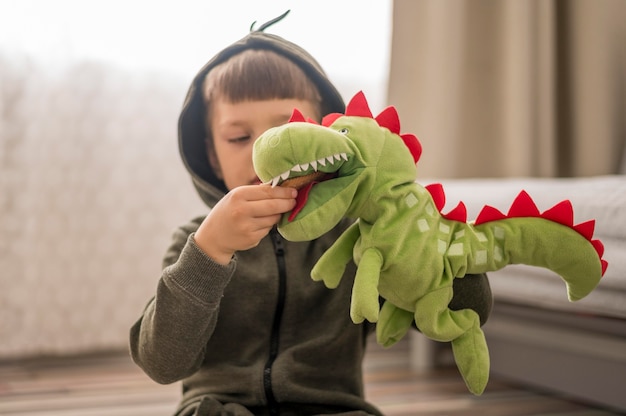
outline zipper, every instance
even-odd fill
[[[274,318],[273,320],[270,341],[270,351],[268,360],[265,364],[263,378],[264,388],[270,415],[279,415],[279,408],[273,393],[271,377],[273,364],[278,354],[279,344],[279,334],[285,301],[286,287],[286,265],[284,255],[285,254],[283,241],[275,227],[270,232],[276,258],[279,278],[278,295]]]

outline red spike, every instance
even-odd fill
[[[602,275],[603,277],[608,267],[608,262],[604,260],[601,260],[602,270]]]
[[[594,232],[595,226],[595,220],[591,220],[584,222],[577,225],[572,228],[588,240],[591,241]]]
[[[421,144],[416,136],[412,134],[404,134],[400,136],[408,148],[412,155],[415,163],[417,163],[420,158],[422,152],[422,148]]]
[[[364,117],[373,118],[373,116],[370,109],[365,96],[363,92],[359,91],[350,101],[347,105],[345,115],[348,116],[357,116]]]
[[[465,205],[462,201],[460,202],[459,202],[455,208],[448,213],[443,215],[444,218],[455,221],[462,222],[466,222],[467,220],[467,210]]]
[[[425,186],[425,189],[429,192],[438,211],[441,212],[441,211],[445,205],[445,193],[443,187],[440,183],[436,183]]]
[[[305,118],[301,112],[296,108],[295,107],[290,118],[288,122],[304,122],[306,121]]]
[[[483,223],[501,220],[507,218],[505,214],[493,207],[485,205],[480,212],[474,222],[475,225],[479,225]]]
[[[594,247],[600,258],[602,258],[602,257],[604,253],[604,247],[603,243],[599,240],[591,240],[591,243]]]
[[[307,117],[306,121],[309,123],[318,125],[317,121],[309,117]]]
[[[551,208],[545,211],[541,215],[541,217],[567,226],[573,229],[573,217],[574,217],[572,204],[570,200],[565,200],[558,203]]]
[[[394,106],[389,106],[382,111],[375,119],[380,126],[388,128],[392,133],[400,135],[400,122],[399,117],[397,111]]]
[[[532,199],[526,191],[522,190],[515,199],[512,204],[508,212],[507,216],[512,218],[519,217],[540,217],[540,212]]]
[[[326,115],[322,120],[322,125],[326,127],[328,127],[334,123],[338,118],[344,115],[345,114],[339,113],[333,113]]]

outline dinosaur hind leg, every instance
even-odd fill
[[[476,395],[482,394],[488,381],[490,368],[490,359],[487,344],[482,330],[478,327],[473,327],[462,335],[451,342],[454,358],[457,366],[470,392]]]
[[[376,325],[376,332],[377,342],[384,347],[388,347],[394,344],[404,337],[412,325],[414,317],[412,312],[399,308],[394,305],[389,301],[385,301],[381,309],[378,321]]]
[[[415,322],[424,335],[436,341],[451,341],[456,364],[469,390],[473,393],[478,395],[483,392],[488,380],[490,363],[486,341],[480,326],[480,319],[477,313],[470,309],[465,309],[454,311],[447,307],[452,297],[452,287],[448,286],[430,293],[418,300],[415,310]]]

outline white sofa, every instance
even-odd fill
[[[461,200],[468,206],[468,218],[473,219],[484,204],[490,205],[506,212],[516,195],[523,189],[527,191],[542,211],[565,199],[570,199],[574,207],[575,224],[595,217],[596,223],[595,237],[603,241],[609,267],[599,286],[587,297],[577,302],[568,302],[565,283],[555,274],[545,269],[520,265],[509,266],[497,272],[489,273],[495,304],[490,318],[484,328],[490,351],[492,373],[540,388],[553,390],[598,404],[626,412],[626,295],[626,174],[583,178],[540,179],[536,178],[442,180],[447,197],[447,210]],[[429,353],[428,343],[417,342],[415,354],[422,361],[433,358]],[[417,351],[426,347],[427,353]]]

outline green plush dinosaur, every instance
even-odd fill
[[[447,307],[453,295],[453,280],[464,276],[498,270],[510,264],[520,263],[548,268],[563,277],[571,302],[583,298],[596,287],[608,264],[602,257],[604,248],[599,240],[593,240],[594,219],[574,226],[571,202],[564,201],[541,213],[526,192],[521,191],[506,214],[486,205],[473,222],[467,222],[465,206],[461,203],[446,215],[441,212],[446,200],[441,185],[423,187],[416,183],[416,163],[421,154],[421,146],[415,135],[401,134],[397,111],[390,106],[374,118],[363,93],[359,93],[348,103],[345,114],[330,114],[319,124],[306,119],[295,109],[290,123],[268,130],[255,143],[253,157],[255,169],[260,179],[275,186],[296,177],[309,183],[300,189],[296,208],[280,220],[279,231],[287,239],[295,241],[312,240],[330,230],[345,216],[356,220],[318,261],[312,271],[312,279],[323,281],[328,288],[336,288],[348,262],[353,259],[358,267],[353,287],[350,315],[355,324],[366,320],[377,323],[377,341],[388,347],[403,337],[414,322],[423,334],[434,340],[451,342],[456,363],[470,391],[481,395],[487,383],[489,374],[489,353],[477,312],[470,309],[454,311]],[[380,308],[380,296],[385,301]]]

